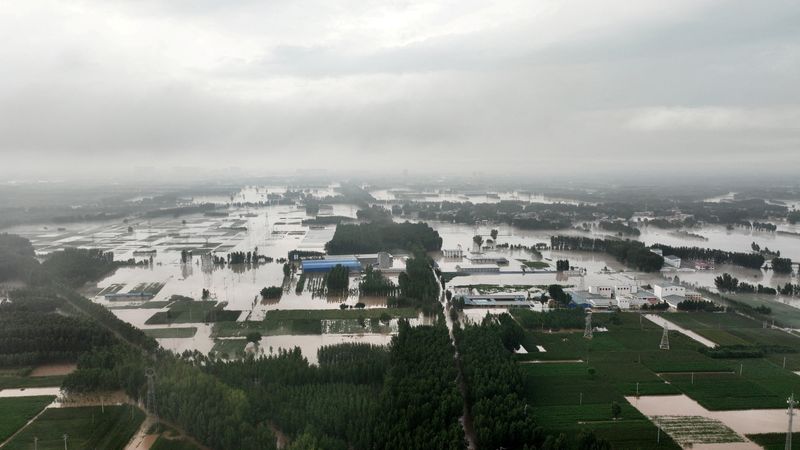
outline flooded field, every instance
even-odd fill
[[[211,213],[171,217],[78,223],[63,226],[45,225],[20,226],[6,230],[29,238],[40,257],[67,247],[97,248],[114,252],[116,260],[148,261],[147,266],[124,267],[92,286],[85,287],[83,293],[113,311],[120,318],[140,328],[153,331],[161,345],[178,353],[187,350],[212,351],[220,340],[214,336],[214,326],[198,314],[172,324],[147,323],[157,313],[166,314],[171,300],[179,296],[200,300],[206,290],[208,300],[218,302],[224,311],[242,311],[229,320],[261,321],[270,310],[336,310],[343,302],[351,306],[360,301],[367,309],[386,307],[386,297],[359,297],[357,290],[343,296],[319,296],[315,288],[322,278],[309,277],[303,290],[296,289],[299,276],[284,277],[282,260],[291,250],[322,251],[335,232],[336,225],[309,225],[302,221],[315,218],[300,205],[276,205],[278,196],[294,189],[319,199],[337,195],[337,185],[297,188],[282,186],[247,187],[231,195],[198,196],[185,199],[191,204],[211,203],[221,205]],[[541,250],[541,259],[525,250],[495,248],[488,253],[509,260],[495,273],[477,273],[456,277],[449,283],[452,287],[476,285],[500,285],[515,289],[558,283],[582,289],[594,284],[645,284],[677,276],[684,283],[714,290],[714,278],[725,271],[754,284],[774,285],[797,281],[787,276],[774,276],[771,271],[749,270],[727,265],[704,271],[685,269],[649,274],[630,271],[608,254]],[[599,237],[608,237],[612,234],[595,227],[585,230],[524,230],[502,224],[468,225],[429,221],[443,238],[443,249],[462,249],[464,258],[444,258],[440,252],[431,255],[443,272],[455,272],[475,256],[472,237],[478,234],[488,238],[492,229],[498,229],[497,244],[513,246],[548,245],[553,234]],[[685,234],[645,226],[639,238],[647,244],[660,243],[675,246],[699,246],[734,251],[749,251],[752,242],[779,251],[783,255],[800,260],[800,235],[773,233],[709,226]],[[260,349],[301,347],[305,356],[314,361],[318,346],[351,341],[385,344],[393,332],[392,326],[377,330],[344,321],[325,326],[320,335],[265,335]],[[579,202],[524,192],[473,193],[446,191],[416,192],[400,189],[370,191],[377,200],[389,204],[409,201],[495,203],[506,199],[538,203]],[[272,261],[255,264],[214,264],[212,255],[223,257],[232,252],[256,252]],[[355,218],[359,208],[351,204],[332,204],[319,214]],[[269,286],[283,287],[281,299],[263,300],[258,291]],[[395,255],[394,266],[386,275],[395,280],[404,267],[403,255]],[[555,261],[567,258],[577,272],[555,272]],[[467,321],[480,321],[486,310],[471,310],[464,316]],[[770,299],[800,309],[800,299],[778,297]],[[800,227],[781,223],[779,230],[793,232]],[[240,349],[242,342],[223,344],[225,349]],[[194,327],[193,334],[183,330],[164,329]],[[192,252],[187,261],[181,259],[182,252]],[[524,267],[533,260],[536,268]],[[354,276],[350,286],[358,284]]]

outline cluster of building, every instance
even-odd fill
[[[456,272],[468,274],[493,273],[500,273],[500,266],[509,266],[510,260],[506,257],[500,254],[488,253],[473,253],[467,258],[467,261],[455,266]]]
[[[588,290],[573,290],[569,292],[572,296],[574,303],[579,306],[596,309],[608,309],[617,308],[625,310],[630,309],[641,309],[644,305],[651,306],[666,302],[673,308],[677,308],[677,304],[685,300],[700,301],[704,300],[700,293],[693,291],[688,291],[684,286],[668,283],[652,284],[652,290],[647,290],[633,284],[598,285],[590,286]]]

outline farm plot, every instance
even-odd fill
[[[237,319],[242,311],[224,310],[225,304],[211,301],[177,300],[170,304],[167,311],[158,311],[144,323],[151,325],[157,324],[157,325],[177,323],[204,323],[222,321],[233,321]]]
[[[197,332],[197,327],[176,327],[174,328],[159,328],[143,329],[144,333],[153,338],[193,338]]]
[[[22,397],[0,398],[0,443],[6,440],[55,399],[55,396],[32,396],[30,397]]]
[[[745,440],[740,436],[721,422],[717,420],[698,416],[657,416],[653,418],[660,428],[668,434],[678,443],[682,445],[693,444],[716,444],[723,443],[744,442]]]
[[[576,437],[582,430],[591,430],[599,437],[610,441],[615,448],[680,448],[670,438],[662,436],[660,444],[656,440],[658,431],[653,423],[628,403],[616,388],[611,377],[601,371],[592,372],[593,367],[585,363],[548,363],[546,364],[520,364],[524,377],[526,399],[531,405],[538,424],[544,428],[545,433],[556,435],[563,433],[568,439]],[[619,414],[615,418],[612,409],[613,404],[619,405]]]
[[[68,448],[99,448],[111,450],[123,449],[144,420],[144,412],[130,405],[116,405],[101,407],[51,408],[47,410],[6,444],[5,450],[26,450],[31,448],[34,441],[34,437],[38,438],[38,448],[42,450],[59,450],[65,447],[63,435],[67,436]]]

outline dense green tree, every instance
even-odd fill
[[[396,249],[403,249],[411,251],[419,249],[426,251],[436,251],[441,249],[442,240],[438,233],[426,223],[414,223],[408,222],[398,223],[390,222],[373,222],[358,224],[342,224],[337,227],[333,237],[326,245],[326,249],[329,254],[334,254],[372,253],[382,251],[390,251]]]
[[[337,263],[326,276],[326,287],[329,292],[341,292],[346,291],[349,287],[349,269]]]
[[[782,273],[784,274],[792,272],[792,260],[789,258],[779,258],[777,257],[772,259],[772,269],[777,273]]]
[[[549,296],[561,306],[567,306],[572,300],[572,296],[564,291],[562,286],[557,284],[553,284],[548,287]]]

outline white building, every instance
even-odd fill
[[[462,258],[463,256],[463,251],[460,247],[456,249],[444,249],[443,248],[442,253],[445,258]]]
[[[693,291],[686,291],[684,296],[686,300],[695,301],[703,301],[705,300],[703,296],[699,292]]]
[[[614,290],[615,296],[618,297],[629,294],[635,293],[639,290],[637,285],[632,285],[622,284],[620,285],[615,285]]]
[[[478,294],[469,294],[462,297],[464,300],[464,304],[468,306],[482,306],[486,307],[497,306],[521,306],[519,305],[529,306],[528,297],[527,292],[510,292],[508,293]]]
[[[631,308],[631,304],[630,297],[626,295],[624,296],[617,296],[615,300],[616,301],[616,305],[619,309],[624,310],[630,309]]]
[[[660,302],[659,298],[654,294],[648,291],[643,290],[639,290],[635,293],[633,293],[623,296],[628,302],[630,308],[639,308],[646,304],[650,305]]]
[[[663,256],[663,252],[662,249],[658,248],[651,248],[650,250],[651,252],[656,254],[660,256]]]
[[[660,300],[664,301],[665,297],[674,296],[681,297],[685,297],[686,293],[686,289],[682,286],[670,284],[653,284],[653,291],[654,293]]]
[[[600,285],[590,286],[588,290],[590,294],[601,296],[607,298],[617,297],[638,292],[638,287],[634,285],[621,284],[619,285],[610,286],[604,285]]]
[[[607,298],[611,298],[614,292],[614,288],[611,286],[599,286],[595,285],[593,286],[589,286],[588,292],[593,295],[596,295]]]

